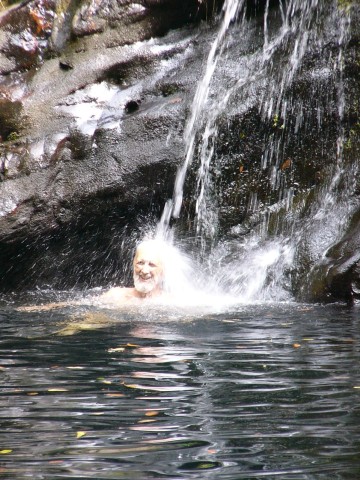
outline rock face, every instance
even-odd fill
[[[212,15],[213,2],[160,0],[81,2],[68,0],[64,2],[26,2],[3,13],[0,18],[1,34],[0,133],[2,141],[0,148],[0,287],[14,289],[50,282],[53,286],[68,286],[77,282],[95,285],[98,278],[114,281],[123,255],[128,257],[126,242],[122,242],[141,217],[155,215],[171,194],[176,169],[183,157],[183,129],[185,118],[201,68],[201,48],[198,49],[199,60],[191,52],[198,33],[191,24]],[[182,30],[172,30],[182,25]]]
[[[192,108],[196,86],[204,71],[204,63],[217,30],[217,22],[211,21],[223,2],[210,0],[88,0],[41,0],[10,7],[0,15],[0,287],[4,291],[47,286],[65,288],[104,285],[131,279],[130,251],[136,238],[155,223],[172,192],[177,169],[185,159],[184,128]],[[314,204],[331,182],[341,149],[344,168],[352,172],[356,183],[360,147],[359,110],[359,6],[355,1],[341,8],[335,0],[328,9],[351,8],[351,26],[341,69],[341,90],[329,65],[337,63],[339,43],[335,27],[324,16],[317,27],[324,30],[324,42],[311,44],[297,75],[287,84],[283,96],[283,114],[264,115],[262,106],[268,78],[276,84],[274,70],[281,71],[285,56],[294,55],[285,44],[264,76],[249,77],[242,93],[235,91],[224,112],[219,115],[214,143],[213,189],[219,214],[218,238],[242,238],[266,218],[270,235],[291,234],[294,225],[289,217],[295,216],[305,235],[298,241],[297,263],[289,274],[293,294],[298,298],[314,301],[352,300],[359,297],[360,279],[358,205],[360,189],[343,185],[343,204],[350,203],[347,232],[327,252],[325,259],[316,254],[310,240],[314,235]],[[278,1],[248,1],[243,24],[233,25],[235,39],[228,44],[227,65],[220,63],[210,95],[237,81],[239,64],[258,61],[257,57],[263,48],[264,12],[269,22],[268,35],[270,40],[281,21]],[[188,173],[180,230],[193,232],[198,161],[201,140],[197,137],[194,161]],[[287,200],[284,192],[291,192],[293,211],[283,207]],[[336,99],[344,101],[341,114]],[[243,42],[235,40],[244,31]]]
[[[335,245],[327,252],[326,257],[319,262],[313,269],[309,277],[309,283],[303,286],[302,290],[306,299],[328,302],[332,302],[342,300],[350,304],[360,299],[360,212],[358,209],[353,217],[348,230],[339,243]]]
[[[337,235],[337,239],[319,259],[308,266],[301,279],[301,284],[298,289],[300,298],[307,300],[325,302],[344,301],[350,304],[360,299],[360,252],[359,248],[360,234],[360,186],[359,163],[360,155],[359,90],[358,86],[360,77],[359,60],[360,29],[359,31],[360,10],[358,2],[351,2],[351,18],[350,35],[344,59],[344,117],[341,127],[340,137],[343,141],[336,143],[342,159],[339,172],[343,171],[347,172],[337,186],[340,192],[339,199],[339,209],[335,204],[333,221],[336,225],[340,216],[349,211],[345,219],[346,228]],[[324,203],[323,213],[326,214],[326,203]],[[321,234],[326,238],[326,231]],[[331,195],[327,200],[331,202]]]

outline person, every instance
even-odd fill
[[[164,295],[164,260],[161,243],[155,240],[145,240],[138,245],[136,249],[133,261],[133,277],[134,287],[127,288],[125,287],[113,287],[98,298],[99,301],[105,303],[126,303],[138,300],[154,299]]]
[[[164,250],[161,242],[156,240],[144,240],[137,246],[133,261],[133,275],[134,287],[113,287],[96,298],[97,303],[109,305],[121,305],[129,303],[134,303],[144,300],[152,300],[164,296]],[[85,303],[80,301],[78,302],[60,302],[37,306],[27,306],[19,307],[18,310],[23,311],[34,311],[47,310],[72,305],[80,305]]]

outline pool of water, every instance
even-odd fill
[[[1,309],[0,366],[0,478],[23,479],[91,478],[98,479],[282,479],[359,479],[360,475],[360,307],[283,304],[244,305],[219,312],[142,307],[125,311],[100,309],[95,307],[70,307],[52,311],[18,312],[13,305],[3,304]]]

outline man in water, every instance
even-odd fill
[[[164,250],[161,242],[154,240],[147,240],[142,242],[137,246],[133,262],[133,273],[134,287],[114,287],[98,297],[97,300],[103,304],[120,305],[146,300],[152,300],[162,296],[164,293]],[[54,303],[38,306],[25,306],[18,309],[24,311],[36,311],[78,304],[84,304],[84,300],[79,302],[62,302]]]
[[[106,303],[126,303],[137,299],[141,300],[146,299],[153,299],[161,296],[164,292],[164,260],[160,242],[153,240],[149,240],[141,242],[137,247],[133,262],[133,273],[134,287],[130,288],[120,287],[114,287],[99,297],[100,301]]]

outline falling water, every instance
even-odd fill
[[[216,68],[217,61],[222,53],[225,39],[230,23],[236,18],[237,12],[241,10],[245,0],[226,0],[223,9],[223,16],[218,33],[213,43],[208,56],[204,75],[198,85],[193,102],[191,114],[190,118],[186,125],[185,134],[186,153],[184,163],[179,169],[176,177],[173,198],[166,203],[157,231],[157,235],[168,238],[169,225],[171,217],[179,218],[183,197],[183,192],[186,174],[194,154],[196,137],[201,127],[204,110],[209,94],[211,81]]]
[[[344,133],[341,127],[345,101],[342,75],[344,50],[349,26],[349,15],[334,2],[293,0],[279,3],[281,22],[277,30],[270,29],[269,0],[265,5],[263,28],[263,43],[253,54],[238,56],[231,82],[221,82],[221,70],[228,62],[232,62],[231,53],[235,43],[246,43],[250,37],[245,2],[241,0],[227,0],[224,5],[218,33],[210,49],[203,76],[198,85],[185,133],[186,152],[184,162],[176,177],[173,198],[167,202],[157,229],[157,236],[169,239],[173,233],[169,227],[171,218],[180,216],[186,174],[195,157],[199,163],[195,195],[195,237],[200,240],[200,256],[206,276],[213,279],[213,288],[226,291],[242,301],[291,299],[291,275],[304,250],[312,262],[317,261],[338,238],[353,207],[347,200],[349,193],[354,190],[355,164],[347,174],[343,164]],[[336,26],[337,58],[329,58],[324,75],[329,75],[336,86],[336,101],[338,113],[336,166],[327,172],[327,179],[314,195],[311,211],[307,212],[307,195],[294,204],[294,187],[286,185],[282,179],[281,157],[290,138],[305,121],[304,107],[289,95],[289,89],[300,71],[310,46],[323,47],[326,40],[318,24],[322,18]],[[268,176],[270,188],[269,197],[277,191],[277,201],[270,201],[265,205],[258,200],[256,191],[250,194],[247,210],[252,216],[255,227],[246,235],[235,234],[242,229],[241,224],[233,226],[231,235],[219,240],[219,207],[214,186],[214,177],[221,175],[221,166],[216,157],[215,144],[217,140],[220,118],[225,115],[233,103],[247,105],[253,95],[252,84],[262,84],[262,97],[257,108],[262,119],[282,128],[285,133],[279,137],[269,136],[262,155],[261,168]],[[322,114],[319,106],[319,132],[322,124]],[[296,116],[295,125],[291,125],[289,118]],[[347,188],[339,188],[340,183],[345,183]],[[302,220],[305,211],[307,220]]]

